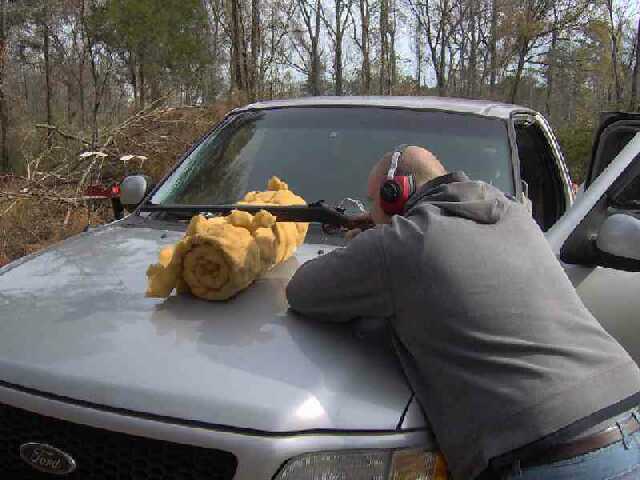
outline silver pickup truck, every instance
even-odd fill
[[[516,201],[526,202],[588,307],[636,359],[640,360],[640,228],[640,115],[616,114],[605,116],[594,145],[594,153],[584,192],[574,203],[569,176],[553,133],[541,114],[523,107],[487,102],[440,98],[333,97],[259,103],[234,110],[187,154],[164,180],[151,189],[139,177],[123,195],[138,205],[127,218],[92,230],[0,268],[0,477],[10,479],[172,479],[249,480],[272,479],[434,479],[436,441],[388,343],[384,322],[365,318],[348,325],[316,324],[290,313],[284,293],[287,282],[300,263],[344,244],[341,235],[316,218],[295,257],[274,269],[230,302],[210,303],[184,295],[162,300],[144,298],[146,266],[155,261],[159,248],[180,239],[194,205],[233,205],[247,190],[262,189],[270,176],[278,175],[309,202],[341,215],[357,211],[365,201],[366,175],[372,163],[397,144],[417,144],[431,149],[447,167],[498,186]]]

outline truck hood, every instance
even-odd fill
[[[268,273],[247,290],[228,302],[210,303],[183,294],[163,300],[144,298],[147,265],[156,261],[158,249],[181,238],[180,232],[137,227],[129,228],[114,224],[73,238],[39,254],[27,257],[0,270],[0,382],[94,404],[183,420],[268,432],[288,432],[321,429],[360,430],[395,430],[411,396],[393,352],[384,343],[360,334],[352,325],[322,324],[300,318],[289,311],[284,288],[299,264],[333,247],[317,244],[304,244],[295,257]]]

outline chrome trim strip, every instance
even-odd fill
[[[570,208],[574,200],[574,194],[571,188],[572,180],[562,152],[556,137],[547,121],[543,115],[539,113],[535,113],[535,118],[551,146],[557,168],[564,183],[565,211]]]

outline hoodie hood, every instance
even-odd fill
[[[461,217],[483,224],[494,224],[500,221],[506,210],[508,200],[500,190],[484,182],[471,180],[462,172],[453,172],[434,179],[421,186],[408,201],[405,210],[405,215],[411,215],[411,211],[424,203],[428,203],[441,209],[450,215]]]

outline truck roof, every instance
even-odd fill
[[[460,98],[424,96],[318,96],[316,97],[308,97],[257,102],[240,108],[235,111],[293,107],[320,106],[324,107],[337,106],[362,106],[388,108],[402,108],[424,110],[433,110],[474,114],[489,117],[507,119],[513,112],[535,112],[526,107],[486,100],[476,100]]]

